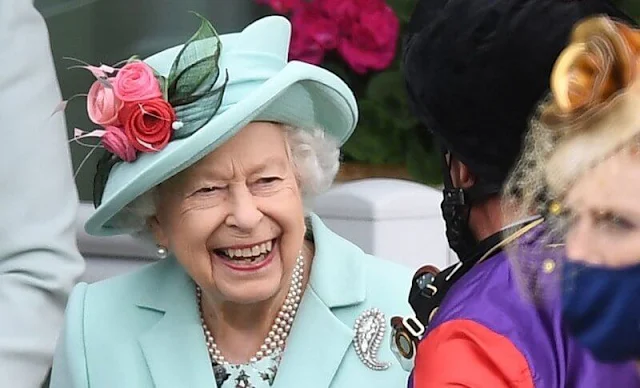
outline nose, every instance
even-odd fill
[[[240,185],[230,189],[231,209],[226,219],[226,223],[227,225],[238,229],[244,232],[249,232],[258,226],[263,216],[262,212],[259,210],[254,197],[246,186],[247,185]]]

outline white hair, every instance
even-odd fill
[[[282,125],[285,132],[285,139],[296,177],[301,189],[302,198],[306,214],[310,211],[312,203],[316,196],[328,190],[332,184],[338,171],[340,162],[339,142],[320,128],[305,129]],[[158,189],[154,187],[138,197],[124,208],[113,222],[114,226],[130,231],[132,235],[147,241],[153,241],[148,225],[148,219],[156,214],[156,204],[158,197]]]

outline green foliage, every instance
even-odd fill
[[[417,2],[416,0],[387,0],[387,4],[393,9],[399,19],[402,26],[406,26],[409,21]]]
[[[323,66],[334,72],[348,83],[356,94],[360,110],[360,120],[354,133],[342,149],[346,161],[355,161],[379,165],[386,164],[405,165],[414,179],[423,183],[438,184],[441,180],[437,155],[428,144],[421,144],[415,133],[419,124],[409,108],[400,62],[401,38],[399,40],[396,58],[388,69],[363,76],[353,73],[343,61],[335,57],[328,57]],[[417,0],[386,0],[400,20],[402,37]]]
[[[623,9],[631,16],[635,18],[636,20],[640,19],[640,2],[637,0],[615,0],[614,2]]]

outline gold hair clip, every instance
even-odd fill
[[[557,216],[561,213],[562,209],[562,205],[559,202],[555,201],[551,201],[553,202],[549,205],[548,210],[552,215]]]

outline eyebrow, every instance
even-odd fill
[[[640,223],[640,213],[637,212],[635,208],[629,207],[625,209],[614,206],[609,206],[597,208],[598,209],[590,209],[590,213],[597,217],[604,215],[610,215],[617,216],[626,220],[636,223]]]

